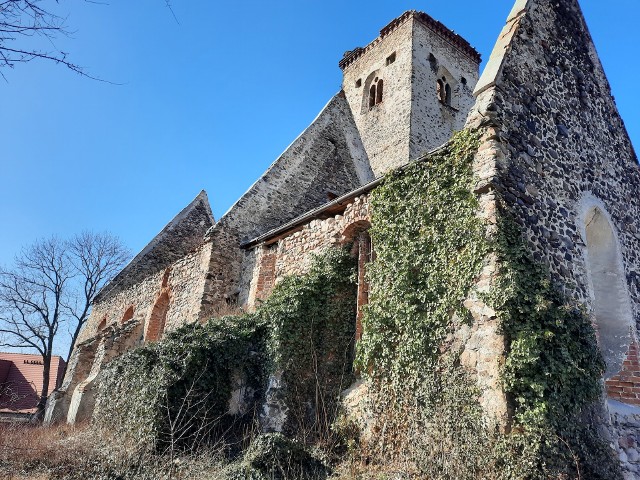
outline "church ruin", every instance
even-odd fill
[[[423,12],[409,11],[389,23],[369,45],[349,51],[339,63],[343,76],[342,90],[331,99],[315,120],[223,216],[215,221],[203,191],[156,236],[100,293],[75,348],[61,389],[48,403],[47,418],[72,423],[89,419],[93,409],[95,381],[103,365],[139,344],[161,340],[163,334],[187,322],[202,322],[235,308],[253,310],[284,276],[305,272],[314,254],[330,247],[353,242],[358,260],[358,312],[367,301],[366,264],[373,260],[371,240],[366,232],[372,223],[369,196],[387,174],[425,156],[448,142],[454,132],[467,128],[480,130],[482,140],[474,161],[480,218],[493,225],[499,197],[519,225],[534,258],[548,267],[552,278],[568,296],[586,307],[594,320],[606,366],[603,381],[610,434],[628,473],[640,475],[640,456],[635,443],[617,443],[616,439],[638,434],[635,426],[640,419],[640,370],[637,334],[640,304],[640,167],[583,17],[576,0],[517,0],[481,77],[479,73],[480,55],[466,40]],[[481,406],[499,425],[509,425],[509,401],[498,378],[506,347],[495,314],[480,298],[469,298],[465,303],[475,321],[464,358],[482,391]],[[477,281],[491,284],[491,260],[487,261],[486,277]],[[363,335],[358,313],[356,336]]]

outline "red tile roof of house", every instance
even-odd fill
[[[0,353],[0,413],[21,413],[26,414],[35,413],[43,382],[43,368],[42,357],[38,355],[11,353]],[[51,368],[48,395],[61,384],[65,363],[60,356],[53,356],[51,362]]]

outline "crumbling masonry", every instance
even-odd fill
[[[91,418],[96,374],[113,358],[143,342],[157,341],[166,332],[186,322],[200,322],[235,308],[253,309],[285,275],[305,272],[313,254],[331,246],[354,242],[359,260],[359,305],[367,302],[364,266],[373,258],[367,232],[371,221],[367,194],[378,186],[381,176],[447,143],[454,131],[467,127],[480,129],[484,138],[474,161],[481,217],[490,225],[495,221],[498,196],[518,223],[535,258],[548,267],[555,282],[592,314],[607,367],[603,381],[611,445],[618,450],[627,478],[640,478],[640,451],[636,441],[640,419],[640,371],[637,331],[640,315],[640,167],[576,0],[517,0],[480,79],[480,55],[464,39],[424,13],[409,11],[392,21],[370,45],[347,52],[339,64],[344,74],[342,88],[312,123],[220,220],[214,221],[205,192],[201,193],[101,292],[69,362],[69,368],[61,390],[48,402],[48,420],[65,419],[71,423]],[[500,366],[505,350],[494,311],[475,298],[464,302],[476,321],[462,358],[483,392],[481,402],[488,417],[504,427],[510,422],[509,405],[500,380]],[[477,289],[490,288],[493,271],[490,260]]]

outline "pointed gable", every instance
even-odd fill
[[[108,297],[140,281],[146,277],[167,268],[175,262],[203,244],[205,233],[216,223],[206,193],[203,189],[194,200],[168,223],[163,229],[109,284],[104,287],[95,301],[103,301]]]
[[[471,125],[479,121],[478,113],[486,120],[493,117],[502,128],[524,129],[528,135],[521,135],[523,151],[543,148],[553,140],[567,139],[562,144],[589,142],[593,151],[597,151],[596,144],[605,142],[607,150],[614,154],[622,161],[638,164],[633,148],[611,93],[611,89],[577,0],[517,0],[474,92],[477,102],[470,116]]]
[[[487,127],[486,142],[476,155],[475,166],[480,178],[478,193],[497,192],[502,212],[515,220],[534,258],[548,268],[554,282],[579,304],[584,304],[592,314],[600,336],[600,347],[607,365],[605,376],[608,388],[617,389],[614,379],[631,378],[624,387],[640,389],[639,371],[635,356],[637,325],[640,312],[640,166],[577,0],[519,0],[509,17],[475,93],[478,97],[466,123],[470,127]],[[633,393],[623,401],[636,405],[640,402]],[[626,370],[618,372],[623,362]],[[599,217],[601,225],[593,225]]]

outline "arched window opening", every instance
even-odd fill
[[[378,82],[377,86],[376,97],[376,104],[377,104],[381,103],[383,99],[383,95],[384,83],[382,79],[381,78]]]
[[[133,319],[134,313],[134,306],[129,306],[125,312],[120,322],[122,324],[123,324],[132,319]]]
[[[357,260],[357,304],[356,327],[355,338],[356,342],[360,340],[363,334],[362,319],[364,311],[364,306],[369,302],[369,285],[366,275],[367,266],[372,261],[374,256],[371,238],[368,231],[370,227],[370,223],[366,221],[360,221],[354,223],[347,227],[343,234],[343,240],[347,243],[352,243],[352,254]]]
[[[371,85],[369,95],[369,108],[373,108],[375,106],[376,102],[376,85],[375,83]]]
[[[445,76],[437,80],[436,90],[438,99],[443,105],[451,106],[452,102],[452,89],[450,84]]]
[[[371,109],[383,101],[384,83],[382,79],[375,77],[371,82],[369,89],[368,108]]]
[[[626,355],[633,342],[633,338],[631,329],[632,321],[631,303],[616,237],[609,221],[603,211],[596,207],[588,212],[586,219],[587,264],[593,295],[593,310],[598,332],[598,341],[606,363],[605,380],[611,379],[622,370]]]
[[[440,102],[443,103],[445,98],[445,92],[444,94],[445,89],[444,82],[438,78],[436,88],[437,93],[437,97]]]
[[[106,328],[107,322],[107,317],[105,316],[100,322],[98,325],[97,330],[99,332],[100,332]]]
[[[153,342],[161,339],[165,328],[166,319],[169,307],[170,299],[168,291],[164,291],[158,298],[155,303],[147,326],[145,337],[145,341]]]

